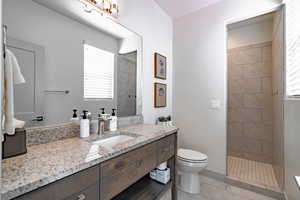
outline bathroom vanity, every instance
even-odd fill
[[[172,199],[176,199],[175,186],[175,161],[177,145],[177,129],[174,127],[166,127],[151,125],[144,125],[140,124],[121,129],[120,132],[111,134],[133,136],[133,139],[123,142],[117,143],[110,147],[106,146],[99,146],[94,142],[99,140],[95,135],[87,140],[83,140],[77,137],[55,141],[50,143],[30,146],[27,154],[4,160],[3,164],[2,191],[1,191],[3,200],[13,199],[20,200],[107,200],[111,199],[120,200],[159,199],[167,190],[172,189]],[[149,172],[161,163],[167,161],[168,166],[171,170],[171,181],[166,185],[155,182],[149,178]]]

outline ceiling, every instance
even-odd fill
[[[230,30],[237,29],[242,27],[247,26],[254,24],[257,24],[262,22],[271,21],[272,23],[274,15],[274,14],[273,12],[268,14],[267,14],[252,18],[239,22],[232,24],[228,25],[228,29]]]
[[[186,1],[178,0],[155,0],[162,9],[165,10],[168,15],[174,19],[177,18],[181,17],[188,14],[196,11],[200,9],[216,3],[223,0],[184,0]]]
[[[84,11],[83,4],[80,0],[32,0],[39,4],[55,11],[61,14],[71,18],[79,22],[97,29],[101,31],[111,35],[119,39],[123,39],[132,37],[137,35],[131,31],[107,17],[102,17],[101,14],[94,10],[90,13]]]

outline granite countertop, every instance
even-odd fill
[[[89,140],[94,139],[99,136],[94,135],[87,139],[81,139],[78,137],[69,138],[45,144],[36,145],[28,147],[28,151],[27,154],[3,160],[2,165],[2,181],[1,194],[2,200],[8,200],[29,192],[53,182],[100,163],[124,153],[174,133],[178,130],[176,127],[166,127],[155,125],[149,125],[141,124],[119,129],[121,132],[135,135],[136,137],[130,141],[121,143],[109,149],[92,144]]]

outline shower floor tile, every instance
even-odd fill
[[[228,170],[228,177],[233,179],[239,181],[252,185],[266,189],[276,192],[281,192],[281,190],[277,182],[273,168],[271,164],[264,163],[245,159],[240,158],[231,156],[228,156],[227,160]]]

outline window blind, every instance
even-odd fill
[[[84,99],[113,99],[114,95],[114,60],[115,56],[113,53],[105,51],[87,44],[84,44]]]
[[[300,27],[299,23],[300,19],[300,0],[288,0],[286,3],[286,65],[286,92],[287,96],[292,97],[300,97]]]

